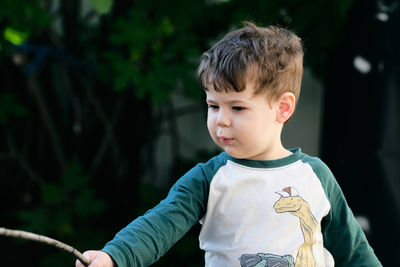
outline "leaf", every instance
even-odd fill
[[[10,27],[7,27],[4,31],[3,36],[4,34],[4,39],[15,45],[20,45],[22,44],[28,39],[29,35],[27,32],[24,32],[18,31]]]
[[[43,207],[37,207],[37,208],[29,210],[22,210],[17,212],[17,217],[21,220],[23,224],[23,228],[28,231],[44,234],[48,233],[47,232],[47,226],[49,226],[43,222],[47,222],[47,216],[46,209]]]
[[[76,190],[84,186],[88,183],[89,177],[85,174],[83,170],[82,165],[78,160],[73,160],[69,165],[66,170],[61,177],[61,181],[62,185],[65,190],[70,191]]]
[[[88,218],[93,215],[97,215],[104,211],[105,207],[105,205],[104,201],[97,199],[96,200],[95,192],[94,190],[86,188],[82,188],[82,191],[76,196],[75,201],[75,208],[74,208],[77,214],[83,218]]]
[[[26,108],[18,103],[16,99],[15,94],[11,93],[2,93],[4,94],[0,94],[0,124],[4,124],[8,121],[10,116],[20,117],[24,116],[28,113],[27,112]]]
[[[58,185],[50,184],[43,184],[42,187],[42,196],[43,204],[48,205],[57,205],[62,203],[63,202],[63,198],[64,196],[62,191]]]
[[[91,0],[91,3],[94,9],[100,14],[106,14],[110,11],[113,4],[113,0]]]
[[[172,35],[174,32],[174,28],[169,17],[163,17],[161,21],[158,26],[157,30],[163,35],[168,36]]]

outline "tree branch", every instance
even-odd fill
[[[30,166],[29,164],[23,155],[17,151],[11,134],[7,130],[7,136],[9,151],[8,158],[16,160],[20,165],[25,172],[27,173],[29,178],[36,183],[42,186],[43,182],[43,181]]]
[[[104,127],[104,136],[90,167],[89,176],[93,176],[101,162],[109,146],[113,153],[116,163],[121,162],[120,155],[119,146],[114,134],[114,128],[117,120],[120,114],[121,109],[124,104],[124,99],[122,98],[119,99],[116,105],[111,118],[108,118],[103,109],[100,102],[94,95],[90,86],[88,86],[86,82],[82,81],[86,87],[87,95],[89,101],[93,106],[95,110],[96,115],[98,116]]]
[[[64,154],[61,143],[57,132],[56,127],[53,122],[48,111],[42,94],[36,79],[33,77],[28,77],[28,87],[33,96],[37,103],[45,126],[50,136],[50,141],[52,144],[53,149],[56,158],[59,162],[62,168],[64,170],[66,166],[66,162]]]
[[[72,247],[66,244],[54,239],[41,235],[36,234],[29,232],[24,231],[7,229],[2,227],[0,227],[0,235],[12,237],[25,239],[34,241],[47,244],[59,248],[68,252],[76,256],[85,266],[89,266],[90,262],[89,260],[82,255],[79,251]]]

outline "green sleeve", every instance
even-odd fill
[[[375,266],[383,266],[374,253],[373,249],[371,248],[361,227],[356,220],[351,210],[348,205],[341,189],[329,168],[323,162],[316,158],[311,158],[310,163],[321,182],[331,206],[329,213],[322,219],[322,229],[324,241],[324,247],[333,255],[336,266],[351,267],[366,266],[370,267]]]
[[[147,266],[151,264],[161,257],[174,244],[196,223],[204,216],[207,204],[209,184],[211,179],[204,169],[203,165],[197,165],[176,182],[169,192],[168,196],[155,207],[133,221],[126,227],[116,234],[114,239],[107,243],[103,250],[110,255],[119,267],[135,266]]]

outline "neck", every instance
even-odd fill
[[[292,154],[292,152],[286,149],[281,144],[278,145],[270,149],[265,153],[255,156],[248,159],[255,160],[275,160],[283,158],[288,156]]]

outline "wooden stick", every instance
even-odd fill
[[[25,239],[39,242],[54,246],[61,249],[73,254],[74,255],[86,266],[89,266],[90,262],[89,260],[82,255],[79,251],[72,247],[66,244],[54,239],[41,235],[36,234],[29,232],[24,231],[7,229],[2,227],[0,227],[0,235],[8,236],[12,237]]]

